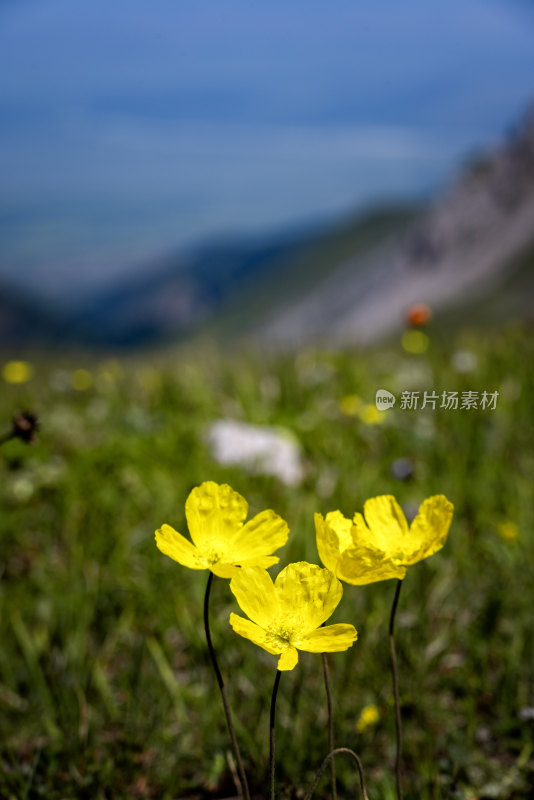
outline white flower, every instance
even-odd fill
[[[210,425],[207,434],[207,438],[214,459],[219,463],[225,465],[238,465],[253,473],[273,475],[288,486],[299,486],[304,476],[300,447],[297,442],[286,435],[268,426],[253,425],[229,419],[220,419]]]

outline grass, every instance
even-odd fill
[[[281,566],[300,559],[317,562],[312,512],[339,508],[349,516],[370,496],[392,492],[407,509],[434,493],[446,493],[456,508],[447,546],[438,555],[409,569],[398,610],[396,633],[404,727],[404,782],[406,799],[530,798],[534,785],[532,710],[534,703],[532,588],[534,581],[533,450],[534,344],[528,330],[512,328],[485,341],[472,334],[431,336],[431,349],[423,356],[409,356],[396,344],[368,353],[302,351],[297,356],[258,358],[251,354],[220,354],[211,348],[117,362],[51,363],[42,358],[33,381],[20,386],[2,385],[0,416],[8,430],[11,415],[23,407],[38,412],[41,422],[40,442],[34,448],[15,440],[3,445],[0,457],[0,797],[112,800],[230,797],[235,794],[225,722],[203,639],[202,604],[206,575],[184,569],[157,551],[152,534],[164,520],[185,533],[184,502],[191,488],[206,479],[229,483],[247,498],[253,513],[271,506],[289,521],[291,537],[281,556]],[[350,651],[329,657],[336,716],[336,745],[354,748],[363,760],[371,800],[394,798],[394,726],[387,629],[395,582],[348,587],[332,621],[354,622],[360,638]],[[238,725],[238,734],[255,796],[267,796],[268,704],[277,660],[231,632],[227,616],[236,609],[226,581],[215,580],[212,597],[212,633]],[[279,797],[301,798],[329,747],[321,657],[303,653],[296,670],[281,676],[277,717]],[[207,423],[222,416],[289,429],[301,444],[307,475],[299,488],[288,488],[273,478],[215,464],[203,436]],[[401,410],[398,405],[376,426],[344,412],[339,403],[353,394],[372,404],[377,389],[500,391],[496,410]],[[351,761],[336,760],[340,798],[354,795],[358,779]],[[94,381],[84,392],[70,389],[65,370],[86,367]],[[451,359],[458,349],[475,352],[478,366],[467,375],[455,371]],[[355,729],[361,711],[368,703],[378,706],[379,722],[360,733]],[[413,478],[396,480],[391,464],[400,457],[411,459]],[[499,525],[507,520],[517,526],[517,540],[501,538]],[[330,797],[329,768],[318,786],[316,797]]]

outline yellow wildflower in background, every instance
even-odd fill
[[[324,519],[321,514],[315,514],[316,538],[319,555],[323,564],[342,580],[357,585],[393,578],[401,579],[405,577],[407,567],[435,553],[444,545],[452,518],[453,506],[444,495],[433,496],[423,502],[415,519],[409,527],[402,510],[393,496],[384,495],[367,500],[364,506],[365,517],[356,512],[352,521],[344,517],[340,511],[329,512]]]
[[[387,416],[386,412],[378,410],[374,404],[364,403],[362,399],[357,395],[346,395],[340,401],[339,406],[342,413],[346,416],[357,416],[363,422],[368,425],[373,425],[382,424]]]
[[[193,489],[187,499],[185,509],[192,543],[166,523],[155,533],[157,546],[163,553],[186,567],[197,570],[208,569],[220,577],[229,578],[238,572],[240,567],[268,567],[278,562],[280,558],[270,555],[286,543],[289,532],[287,523],[271,510],[265,510],[244,524],[248,511],[248,502],[229,486],[208,481]]]
[[[378,722],[379,717],[379,713],[376,705],[370,704],[363,708],[357,723],[357,732],[361,733],[373,726]]]
[[[359,415],[360,419],[367,425],[378,425],[383,424],[386,420],[388,412],[380,410],[374,404],[367,404],[360,410]]]
[[[236,633],[250,640],[272,654],[279,655],[278,670],[285,671],[293,669],[298,661],[298,650],[317,653],[343,651],[351,647],[357,637],[357,631],[352,624],[337,624],[321,627],[332,614],[342,597],[342,585],[330,571],[306,562],[298,562],[289,565],[279,573],[274,583],[266,570],[258,568],[245,569],[232,578],[230,587],[240,607],[250,619],[246,619],[234,613],[230,614],[230,623]]]
[[[401,338],[401,343],[404,350],[411,354],[421,354],[427,351],[429,344],[429,338],[427,334],[419,330],[412,329],[404,332]]]
[[[509,520],[503,520],[497,527],[497,531],[499,535],[502,540],[508,543],[514,543],[518,540],[519,536],[519,530],[517,525],[513,522]]]
[[[347,395],[342,398],[340,402],[340,409],[342,413],[348,416],[354,416],[358,414],[362,408],[363,404],[362,399],[357,395],[353,394],[351,395]]]
[[[76,369],[71,373],[70,380],[72,388],[77,391],[85,391],[91,387],[93,380],[91,373],[85,369]]]
[[[2,374],[5,381],[12,384],[19,384],[27,382],[33,377],[34,369],[30,363],[23,361],[9,361],[3,366]]]
[[[100,390],[105,391],[114,389],[115,387],[123,377],[124,374],[123,369],[119,361],[113,360],[107,360],[99,365],[97,373],[97,385]]]

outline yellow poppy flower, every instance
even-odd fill
[[[401,343],[404,350],[411,354],[421,354],[427,351],[429,346],[429,339],[428,335],[421,331],[412,329],[404,332],[401,338]]]
[[[77,391],[85,391],[89,389],[93,383],[93,379],[91,374],[88,370],[84,369],[76,369],[70,376],[70,380],[72,388]]]
[[[517,526],[514,522],[508,520],[504,520],[498,524],[497,529],[498,533],[502,540],[508,543],[514,543],[518,540],[519,536],[519,530]]]
[[[378,708],[373,704],[365,706],[362,710],[356,726],[357,731],[361,733],[373,726],[379,721],[379,715]]]
[[[4,366],[2,370],[2,374],[5,381],[12,384],[19,384],[27,382],[33,377],[34,369],[30,363],[23,361],[9,361]]]
[[[289,531],[287,523],[271,510],[265,510],[244,524],[248,511],[248,502],[229,486],[208,481],[193,489],[187,499],[185,507],[187,521],[192,542],[165,523],[155,534],[157,546],[163,553],[183,565],[196,570],[208,569],[220,577],[229,578],[238,572],[240,567],[256,566],[266,568],[278,562],[279,558],[271,554],[286,543]]]
[[[265,569],[251,568],[244,570],[231,579],[230,587],[240,607],[249,616],[248,620],[234,613],[230,614],[230,623],[235,632],[257,644],[271,654],[280,655],[277,669],[284,671],[293,669],[298,661],[298,650],[317,653],[342,651],[351,647],[357,637],[357,631],[352,624],[337,624],[321,627],[337,607],[342,595],[342,586],[338,579],[328,570],[306,562],[298,562],[289,565],[279,573],[274,583]]]
[[[364,506],[364,516],[356,512],[352,521],[346,518],[338,511],[328,513],[324,519],[321,514],[315,514],[315,520],[318,552],[323,564],[342,580],[355,585],[361,585],[391,578],[403,579],[409,566],[435,553],[444,545],[452,518],[453,506],[444,495],[434,495],[423,502],[416,517],[409,527],[402,510],[393,496],[384,495],[367,500]]]

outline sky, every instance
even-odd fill
[[[317,222],[336,220],[374,203],[431,196],[448,183],[465,160],[500,141],[534,100],[534,15],[529,4],[507,0],[382,0],[378,3],[350,0],[321,1],[179,0],[0,0],[0,278],[57,298],[98,291],[126,276],[152,268],[159,258],[193,244],[231,235],[267,235]]]

